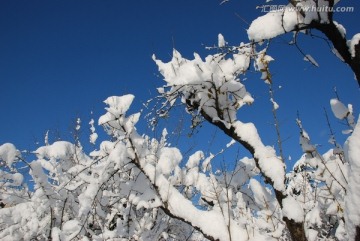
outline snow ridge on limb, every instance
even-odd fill
[[[328,1],[322,0],[318,1],[312,0],[301,0],[299,1],[292,1],[287,5],[282,6],[278,5],[276,10],[271,11],[262,16],[259,17],[251,23],[247,32],[248,36],[251,41],[257,42],[274,38],[278,36],[289,32],[293,32],[297,33],[306,30],[314,29],[323,33],[330,41],[333,45],[333,53],[342,61],[348,64],[351,68],[359,85],[360,85],[360,53],[359,34],[357,34],[350,40],[346,40],[346,29],[339,23],[334,20],[334,16],[336,5],[339,1]]]
[[[153,57],[157,65],[167,84],[165,88],[170,89],[162,94],[164,97],[170,99],[180,97],[182,103],[186,104],[187,110],[199,112],[207,120],[218,127],[235,140],[239,142],[247,148],[257,161],[258,166],[270,183],[272,183],[275,189],[281,192],[285,190],[284,182],[285,180],[285,167],[273,148],[263,144],[254,125],[250,123],[245,124],[238,120],[236,116],[237,110],[246,104],[250,104],[254,101],[250,94],[246,90],[245,85],[239,80],[239,75],[245,73],[249,67],[251,59],[255,57],[251,45],[242,44],[238,47],[234,47],[229,55],[223,53],[207,56],[204,61],[196,54],[194,60],[189,60],[184,58],[175,50],[172,60],[166,64]],[[259,55],[263,59],[264,52]]]
[[[321,0],[317,1],[312,0],[308,1],[303,0],[299,1],[290,1],[290,3],[286,5],[278,5],[276,9],[270,11],[266,14],[257,18],[251,23],[247,32],[249,39],[257,42],[258,41],[274,38],[285,33],[302,30],[308,28],[312,23],[317,22],[323,24],[329,24],[332,20],[332,7],[334,7],[334,2]],[[345,28],[340,29],[338,28],[344,36]],[[341,26],[337,22],[336,26]]]

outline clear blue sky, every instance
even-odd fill
[[[193,52],[199,52],[203,57],[207,53],[203,47],[217,44],[217,33],[222,33],[230,44],[237,44],[243,41],[247,43],[246,22],[250,22],[262,13],[255,6],[266,2],[259,0],[250,1],[240,0],[232,0],[228,3],[221,5],[219,0],[186,0],[182,1],[168,0],[142,0],[136,1],[114,0],[1,0],[0,5],[0,143],[12,142],[20,149],[33,149],[36,140],[42,142],[46,130],[58,131],[65,139],[72,121],[80,116],[86,129],[92,110],[96,120],[103,112],[104,104],[101,102],[109,96],[131,93],[136,96],[135,110],[141,107],[141,103],[155,95],[155,88],[162,84],[150,55],[156,54],[159,59],[168,60],[174,46],[186,57],[191,58]],[[352,72],[333,55],[323,40],[307,36],[301,37],[299,42],[304,52],[312,55],[321,67],[316,68],[303,61],[303,57],[296,48],[287,44],[289,36],[274,39],[270,53],[276,60],[271,67],[274,77],[275,85],[283,86],[276,94],[276,99],[280,106],[279,117],[283,127],[283,138],[289,138],[284,144],[297,147],[298,139],[298,130],[294,121],[298,110],[309,133],[316,143],[324,144],[328,133],[322,107],[329,109],[329,99],[335,96],[332,89],[336,85],[344,103],[353,103],[357,118],[360,108],[359,89]],[[243,118],[248,121],[254,121],[260,124],[259,131],[264,134],[266,143],[272,145],[275,137],[269,134],[272,129],[271,107],[266,87],[256,75],[250,75],[246,82],[249,90],[256,98],[255,106]],[[360,31],[358,23],[360,19],[360,4],[358,0],[342,2],[342,6],[354,6],[355,12],[337,14],[335,18],[347,28],[348,37]],[[335,128],[342,127],[333,119]]]

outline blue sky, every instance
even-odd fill
[[[236,44],[247,41],[246,28],[250,22],[263,13],[255,7],[266,2],[260,0],[250,1],[236,0],[220,5],[218,0],[197,0],[193,1],[157,0],[124,1],[120,0],[1,0],[0,5],[0,144],[7,142],[13,143],[20,149],[34,149],[35,142],[43,142],[43,135],[50,129],[53,135],[57,132],[66,139],[74,119],[80,116],[86,129],[93,110],[95,120],[103,113],[103,101],[109,96],[130,93],[136,95],[135,112],[149,98],[155,96],[155,88],[162,85],[155,63],[151,59],[152,54],[165,61],[170,59],[173,47],[179,50],[183,56],[191,58],[194,51],[204,56],[209,53],[203,47],[217,44],[217,33],[222,33],[230,44]],[[344,103],[353,103],[356,117],[360,109],[359,89],[351,71],[333,55],[323,39],[307,36],[300,36],[299,43],[303,51],[313,56],[321,67],[315,68],[304,61],[303,57],[295,47],[287,44],[291,36],[284,36],[273,40],[269,53],[277,60],[270,66],[274,76],[275,86],[283,86],[276,93],[276,101],[280,104],[279,115],[288,156],[298,151],[298,130],[295,124],[295,120],[298,110],[303,120],[304,124],[315,143],[326,144],[328,132],[323,111],[324,106],[330,114],[329,100],[335,96],[332,90],[335,85]],[[254,106],[240,113],[240,119],[256,122],[266,143],[271,145],[275,142],[272,125],[271,108],[266,86],[256,74],[249,74],[246,84],[256,101]],[[354,13],[338,13],[335,18],[346,27],[349,37],[360,31],[357,23],[360,16],[360,2],[355,1],[344,1],[343,6],[354,6]],[[344,127],[332,118],[334,127],[338,132]]]

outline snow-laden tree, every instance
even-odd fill
[[[331,99],[330,105],[334,116],[348,124],[347,141],[342,146],[332,135],[331,142],[334,147],[325,153],[319,153],[299,118],[297,122],[300,132],[300,145],[304,153],[288,173],[280,150],[264,143],[254,123],[242,121],[240,110],[246,111],[244,107],[252,104],[254,99],[242,80],[242,75],[252,68],[261,73],[261,78],[270,88],[273,81],[268,64],[274,60],[267,54],[267,46],[261,47],[256,43],[282,34],[312,28],[322,31],[333,43],[336,50],[358,77],[359,39],[355,37],[347,42],[341,26],[334,22],[332,12],[313,14],[303,8],[312,4],[332,6],[333,1],[294,1],[284,8],[256,19],[249,28],[250,43],[242,43],[238,46],[229,46],[220,33],[215,53],[203,58],[196,54],[193,59],[187,59],[174,49],[171,61],[164,62],[152,56],[166,84],[158,89],[161,106],[152,112],[156,115],[149,121],[155,125],[161,116],[170,116],[175,105],[183,107],[192,119],[192,129],[204,121],[216,127],[233,140],[223,148],[235,145],[243,146],[249,153],[238,157],[233,168],[218,169],[212,166],[216,155],[200,150],[187,155],[169,143],[167,129],[161,130],[161,137],[157,139],[138,132],[136,126],[142,114],[130,111],[134,95],[114,96],[105,99],[106,111],[98,120],[110,138],[101,142],[93,152],[86,153],[77,137],[74,142],[58,141],[50,144],[46,136],[45,145],[31,152],[21,153],[13,144],[7,143],[0,145],[0,196],[2,208],[0,212],[0,240],[215,240],[228,241],[255,240],[358,240],[360,236],[360,214],[356,204],[360,201],[360,123],[356,121],[351,104],[346,106],[338,99]],[[341,36],[341,41],[345,41],[346,49],[326,32],[334,26]],[[92,120],[90,142],[95,143],[97,136]],[[279,106],[272,97],[274,114]],[[288,9],[295,6],[303,6],[294,11]]]
[[[294,39],[293,43],[296,43],[297,37],[299,33],[318,30],[323,34],[332,45],[332,51],[337,57],[351,68],[359,85],[360,85],[360,47],[359,43],[360,37],[359,33],[349,38],[346,35],[346,29],[335,17],[336,12],[341,10],[345,11],[348,7],[339,6],[340,2],[345,2],[338,0],[288,0],[288,4],[277,7],[275,11],[271,11],[265,15],[258,18],[251,23],[247,32],[250,40],[255,41],[267,40],[289,32],[294,33]],[[311,56],[306,58],[312,63]],[[271,3],[278,4],[278,1],[271,1]]]

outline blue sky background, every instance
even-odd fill
[[[262,13],[256,6],[264,3],[264,0],[233,0],[221,6],[219,0],[186,0],[182,1],[168,0],[143,0],[133,1],[111,0],[1,0],[0,6],[0,143],[12,142],[20,149],[34,150],[38,142],[43,143],[44,135],[48,129],[52,138],[59,134],[63,139],[69,138],[69,129],[77,117],[82,118],[85,139],[92,110],[95,121],[102,114],[105,106],[102,102],[109,96],[131,93],[136,96],[134,112],[141,108],[141,103],[156,95],[155,88],[163,84],[158,75],[156,66],[151,58],[152,54],[165,61],[169,60],[174,46],[184,57],[191,58],[194,51],[205,57],[209,53],[203,47],[217,44],[217,33],[222,33],[228,42],[235,45],[247,41],[246,30],[250,22]],[[283,86],[276,93],[276,100],[280,106],[279,113],[286,154],[297,156],[301,153],[298,144],[298,130],[294,121],[298,110],[307,130],[315,143],[323,144],[319,151],[325,151],[328,132],[323,107],[327,109],[330,115],[329,99],[335,97],[332,87],[337,86],[340,97],[344,103],[353,103],[356,118],[360,109],[359,88],[350,69],[334,56],[324,40],[308,36],[300,36],[299,44],[304,52],[313,56],[321,67],[316,68],[303,60],[303,57],[295,47],[288,45],[291,35],[278,38],[273,41],[269,53],[276,60],[271,66],[275,86]],[[245,83],[256,100],[254,106],[240,111],[239,118],[245,121],[252,121],[259,125],[259,130],[266,144],[273,145],[276,141],[272,124],[271,105],[267,91],[267,86],[259,79],[259,75],[250,73]],[[335,18],[346,27],[348,38],[359,32],[360,8],[360,1],[343,1],[342,6],[354,6],[354,13],[336,13]],[[221,143],[224,139],[212,128],[205,127],[192,142],[208,144],[210,139],[201,133],[210,134]],[[332,117],[332,123],[338,134],[345,127]],[[176,114],[174,119],[167,120],[164,125],[176,122]],[[272,1],[277,5],[287,1]],[[185,143],[188,131],[184,132]]]

